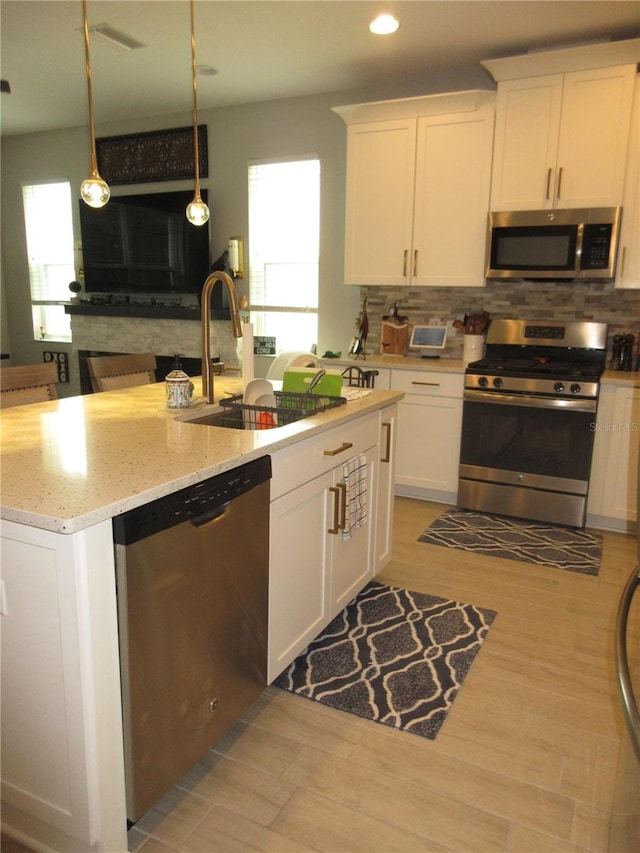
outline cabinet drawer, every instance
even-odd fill
[[[379,414],[376,412],[342,425],[272,454],[271,500],[338,466],[356,454],[364,452],[369,448],[378,444]]]
[[[462,398],[464,386],[464,374],[458,374],[435,371],[405,370],[392,370],[391,385],[392,390],[402,391],[406,394],[413,394],[427,396],[438,396]]]

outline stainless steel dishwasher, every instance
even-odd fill
[[[269,511],[271,459],[264,457],[120,515],[113,520],[116,561],[128,820],[134,822],[213,746],[266,686],[268,599]]]

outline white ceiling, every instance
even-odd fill
[[[198,76],[198,104],[200,109],[318,93],[424,83],[424,92],[433,91],[433,76],[451,73],[455,69],[477,67],[480,60],[587,41],[639,37],[640,33],[640,3],[636,0],[485,0],[292,0],[196,0],[197,64],[215,67],[217,76]],[[84,125],[87,120],[86,87],[81,0],[0,0],[1,77],[9,81],[12,93],[0,95],[2,133],[8,135]],[[147,45],[138,51],[124,52],[91,37],[91,56],[96,123],[191,111],[191,62],[189,0],[88,0],[89,25],[105,23]],[[400,29],[392,36],[370,35],[367,25],[377,12],[389,10],[400,20]]]

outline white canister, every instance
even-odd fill
[[[179,362],[176,357],[176,362],[173,369],[165,378],[166,396],[166,404],[168,409],[177,409],[186,408],[190,405],[193,386],[188,375],[182,370]]]
[[[465,364],[481,359],[484,355],[484,335],[477,335],[465,334],[463,337],[463,349],[462,358]]]

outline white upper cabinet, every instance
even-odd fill
[[[345,282],[351,284],[367,284],[394,285],[407,283],[409,252],[412,240],[416,134],[416,120],[410,119],[359,124],[349,127],[347,138],[347,178],[345,234]]]
[[[496,121],[494,155],[491,188],[491,210],[541,209],[550,205],[554,187],[555,165],[562,94],[562,76],[551,75],[542,78],[510,81],[499,84],[496,106]]]
[[[617,271],[615,284],[616,288],[640,288],[640,77],[636,77],[636,81],[630,133],[623,205],[621,230],[618,251]]]
[[[494,111],[491,107],[464,114],[422,118],[418,120],[413,242],[410,271],[412,284],[426,286],[467,287],[484,286],[484,259],[491,167]]]
[[[567,74],[564,79],[562,110],[558,148],[555,195],[557,207],[603,207],[621,205],[623,197],[625,169],[636,66],[628,65]]]
[[[346,227],[345,236],[345,283],[357,285],[483,286],[485,232],[489,199],[495,94],[481,90],[335,108],[348,125],[347,138]]]
[[[618,206],[622,204],[633,92],[639,41],[631,41],[556,51],[483,62],[498,83],[491,197],[491,210],[513,210]]]

